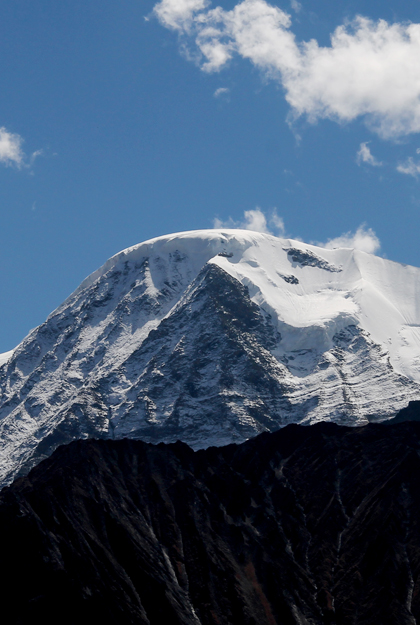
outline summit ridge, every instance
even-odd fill
[[[139,438],[150,442],[183,440],[195,449],[245,440],[263,431],[273,431],[289,423],[309,424],[325,420],[353,426],[391,418],[411,400],[420,400],[420,270],[352,249],[328,249],[252,231],[223,229],[186,232],[155,238],[118,253],[92,274],[39,327],[34,329],[15,349],[0,358],[0,482],[7,483],[50,454],[58,445],[79,438]]]

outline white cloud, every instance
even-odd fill
[[[189,30],[195,13],[204,10],[209,4],[209,0],[163,0],[154,6],[154,11],[161,23],[166,27],[177,30]]]
[[[293,10],[297,13],[299,13],[301,11],[302,7],[301,3],[300,3],[296,0],[291,0],[291,6],[292,10]]]
[[[213,95],[214,95],[215,98],[218,98],[222,96],[228,96],[230,92],[229,88],[223,88],[221,87],[216,90]]]
[[[18,169],[25,168],[31,168],[37,158],[44,154],[43,150],[37,150],[32,153],[28,159],[26,154],[22,149],[22,145],[24,140],[20,135],[9,132],[5,127],[0,127],[0,162],[8,166],[15,165]],[[29,172],[33,175],[33,171]]]
[[[277,215],[276,209],[272,210],[268,218],[259,207],[253,210],[244,211],[244,220],[234,220],[230,217],[225,221],[215,218],[213,224],[214,229],[245,229],[281,237],[285,237],[285,229],[284,220]],[[374,254],[379,251],[381,246],[380,241],[373,229],[366,227],[366,224],[362,224],[357,229],[355,233],[350,232],[344,233],[340,236],[329,240],[325,243],[317,242],[312,242],[312,244],[326,249],[347,248],[357,249],[369,253]],[[302,241],[301,237],[292,237],[297,240]]]
[[[356,161],[359,166],[362,162],[373,166],[381,166],[384,164],[377,160],[372,154],[368,146],[368,142],[361,143],[356,156]]]
[[[356,231],[355,233],[349,232],[345,233],[340,236],[333,239],[329,239],[326,243],[321,243],[317,242],[316,245],[329,249],[342,248],[351,248],[374,254],[380,249],[380,242],[375,232],[370,228],[366,228],[366,224],[362,224]]]
[[[409,157],[406,162],[398,165],[396,170],[404,174],[410,175],[417,178],[420,174],[420,162],[415,162],[413,158]]]
[[[153,9],[163,26],[177,30],[196,50],[195,59],[199,53],[202,70],[209,72],[220,71],[236,54],[249,60],[267,76],[281,83],[285,90],[285,97],[291,107],[291,120],[304,115],[312,122],[324,118],[344,123],[362,116],[371,128],[384,138],[394,138],[420,131],[420,24],[404,23],[390,24],[383,20],[374,21],[359,15],[350,23],[339,26],[331,36],[331,46],[321,47],[314,38],[308,42],[297,42],[291,27],[291,16],[276,6],[272,6],[264,0],[243,0],[228,12],[220,7],[209,8],[207,0],[162,0]]]
[[[256,209],[252,210],[244,211],[244,219],[241,221],[235,221],[230,217],[225,222],[215,217],[213,225],[216,229],[224,228],[235,229],[243,229],[270,234],[281,237],[284,236],[284,222],[282,218],[277,215],[276,209],[272,210],[268,218],[258,206]]]
[[[8,132],[5,127],[0,127],[0,162],[8,166],[13,164],[20,168],[24,161],[25,155],[21,148],[23,141],[22,136]]]
[[[246,229],[258,232],[270,233],[267,225],[267,221],[265,216],[263,212],[258,208],[254,210],[249,210],[244,212],[245,221],[242,226]]]

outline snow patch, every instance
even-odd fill
[[[1,366],[10,360],[14,353],[15,349],[8,351],[0,354],[0,366]]]

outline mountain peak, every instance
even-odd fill
[[[223,229],[186,232],[155,238],[118,253],[82,282],[78,289],[16,348],[0,366],[1,480],[8,481],[53,451],[58,444],[78,438],[141,438],[154,442],[181,439],[196,448],[243,440],[265,430],[271,431],[291,422],[308,423],[326,420],[353,425],[390,418],[410,400],[420,400],[420,271],[353,249],[328,249],[252,231]]]

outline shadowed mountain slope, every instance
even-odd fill
[[[273,434],[263,434],[245,443],[194,452],[183,443],[153,445],[134,440],[95,440],[74,442],[60,449],[0,494],[0,548],[2,568],[6,574],[0,590],[3,609],[12,613],[8,623],[25,624],[37,619],[45,623],[75,623],[210,625],[413,625],[420,620],[420,423],[410,422],[386,426],[377,424],[353,428],[324,423],[308,427],[290,425]]]

